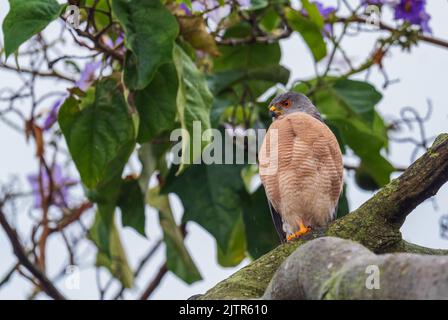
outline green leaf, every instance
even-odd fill
[[[123,27],[125,34],[125,44],[128,49],[125,59],[124,77],[125,85],[131,89],[143,89],[149,84],[160,66],[171,61],[173,46],[179,30],[176,20],[170,12],[163,6],[159,0],[135,0],[131,1],[123,0],[113,0],[112,5],[113,11]]]
[[[310,19],[305,17],[298,12],[292,9],[287,8],[285,11],[285,16],[291,28],[296,31],[299,32],[310,49],[315,61],[317,62],[324,58],[327,54],[326,45],[321,32],[321,28],[315,22]]]
[[[107,78],[97,82],[80,101],[71,95],[63,104],[59,113],[59,124],[68,146],[71,155],[80,174],[82,182],[90,189],[103,188],[107,181],[113,180],[116,175],[120,176],[123,168],[135,146],[135,126],[133,118],[129,111],[123,95],[114,79]]]
[[[226,253],[217,245],[218,258],[218,262],[221,266],[226,267],[233,267],[239,265],[246,256],[246,238],[243,219],[242,220],[242,214],[236,221],[233,230],[231,238],[229,242],[228,249]]]
[[[165,195],[160,195],[158,186],[149,190],[147,198],[148,204],[159,211],[159,219],[164,235],[164,239],[166,246],[167,268],[188,284],[201,280],[202,278],[184,243],[182,232],[175,222],[167,194]]]
[[[382,98],[382,95],[376,90],[374,86],[366,82],[346,79],[339,79],[334,83],[333,88],[339,99],[341,99],[351,110],[360,115],[371,124],[373,123],[375,113],[374,108]]]
[[[120,193],[118,197],[117,206],[121,209],[122,220],[123,226],[127,226],[131,227],[145,237],[145,207],[144,196],[137,180],[131,179],[127,179],[122,182],[121,187]]]
[[[181,199],[185,210],[183,218],[184,222],[191,221],[195,221],[212,234],[216,239],[218,245],[225,254],[229,253],[231,239],[233,235],[235,224],[242,212],[240,194],[240,192],[245,188],[240,174],[242,167],[241,165],[230,165],[214,164],[208,165],[203,164],[190,166],[183,174],[175,178],[172,172],[167,179],[167,185],[162,192],[175,192]]]
[[[19,46],[30,38],[44,29],[49,23],[58,18],[60,11],[63,5],[58,4],[57,0],[9,0],[10,9],[3,22],[4,45],[6,58],[12,53],[18,50]]]
[[[99,31],[107,27],[109,23],[109,18],[107,14],[104,14],[110,12],[110,6],[108,3],[109,0],[85,0],[85,6],[89,8],[95,7],[96,10],[94,16],[96,27]],[[87,9],[86,10],[88,13]]]
[[[278,65],[269,65],[262,68],[257,68],[246,70],[235,70],[216,72],[209,77],[209,84],[210,88],[215,95],[217,95],[222,91],[242,81],[255,80],[269,82],[271,85],[279,83],[285,84],[288,82],[290,73],[289,70],[282,66]]]
[[[134,278],[132,270],[128,263],[127,257],[122,244],[118,230],[114,222],[112,222],[111,228],[105,228],[105,223],[102,219],[102,215],[97,213],[95,217],[95,221],[89,232],[89,238],[94,242],[98,249],[96,264],[98,266],[103,266],[109,270],[114,277],[120,281],[125,288],[129,288],[133,287]],[[111,248],[105,251],[102,245],[101,237],[107,237]]]
[[[211,121],[211,125],[213,128],[217,128],[219,126],[222,114],[224,113],[227,108],[228,107],[232,105],[233,101],[232,99],[222,98],[218,96],[219,97],[215,97],[211,111],[210,115]]]
[[[242,194],[243,200],[243,214],[246,233],[248,250],[252,258],[256,259],[268,252],[279,245],[280,241],[274,226],[269,209],[267,200],[264,189],[263,187],[259,187],[253,194],[244,193]]]
[[[251,0],[250,3],[251,3],[249,9],[250,10],[258,10],[267,7],[269,5],[269,1],[267,0]]]
[[[163,132],[173,129],[176,123],[176,116],[177,112],[176,99],[178,87],[178,81],[176,69],[172,63],[168,63],[159,68],[150,84],[143,89],[135,92],[135,104],[139,114],[140,118],[138,136],[137,140],[140,143],[148,142]]]
[[[281,50],[278,43],[270,44],[262,44],[256,43],[256,44],[229,46],[219,46],[220,56],[214,60],[214,72],[232,70],[232,69],[243,70],[266,67],[270,65],[278,65],[281,57]]]
[[[342,218],[342,217],[346,215],[350,212],[349,207],[347,196],[346,188],[346,184],[344,183],[343,189],[339,199],[338,202],[337,210],[336,215],[336,219]]]
[[[274,31],[278,27],[281,22],[281,19],[277,12],[277,11],[272,8],[271,8],[267,10],[263,16],[260,21],[260,27],[264,30],[268,32],[270,32]]]
[[[363,163],[361,162],[355,172],[355,181],[359,188],[369,191],[374,191],[378,190],[380,186],[379,185],[375,180],[369,173],[369,171]]]
[[[366,170],[381,187],[390,181],[390,174],[394,172],[394,168],[380,153],[384,143],[372,129],[360,120],[355,118],[346,118],[332,117],[327,119],[333,124],[337,126],[341,133],[344,140],[351,149],[361,158]]]
[[[165,158],[166,153],[170,147],[170,143],[157,143],[153,144],[149,143],[145,143],[141,145],[138,151],[138,156],[141,163],[142,167],[141,173],[139,179],[139,183],[142,193],[146,195],[151,177],[156,170],[158,170],[160,175],[165,176],[168,171]]]
[[[200,156],[203,149],[208,143],[207,141],[201,141],[201,148],[193,148],[193,130],[194,122],[197,121],[201,126],[202,132],[210,128],[210,112],[213,101],[213,97],[209,89],[204,75],[199,71],[194,63],[190,58],[179,46],[175,46],[174,51],[174,60],[178,75],[179,83],[177,98],[177,108],[181,126],[189,134],[188,138],[185,134],[182,137],[182,162],[180,167],[178,173],[182,172],[187,164],[190,164]]]
[[[318,8],[315,3],[310,3],[309,0],[301,0],[303,7],[307,13],[311,21],[315,23],[320,30],[324,27],[324,20],[318,9]]]

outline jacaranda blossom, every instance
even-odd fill
[[[411,24],[420,26],[424,32],[431,32],[428,22],[429,22],[430,16],[425,10],[426,0],[400,0],[400,2],[396,5],[395,10],[394,19],[401,19],[410,23]]]
[[[45,198],[48,198],[50,194],[50,190],[52,195],[50,203],[58,207],[66,207],[67,205],[68,194],[69,188],[77,183],[78,181],[67,176],[63,175],[60,165],[54,165],[51,169],[51,175],[48,174],[47,169],[41,169],[42,183],[42,192],[39,181],[39,174],[32,175],[28,175],[28,181],[31,186],[34,199],[34,208],[40,208],[42,205],[42,194],[43,194]],[[50,188],[52,182],[53,187]],[[50,175],[52,179],[50,182]]]
[[[64,100],[64,98],[59,98],[61,99],[56,100],[51,108],[49,113],[45,119],[44,122],[43,126],[43,130],[49,130],[54,124],[57,121],[58,111],[61,105]]]
[[[90,85],[94,82],[95,78],[95,73],[97,69],[101,66],[102,62],[100,61],[95,61],[87,63],[85,67],[81,73],[80,79],[74,84],[81,89],[81,90],[86,91]]]

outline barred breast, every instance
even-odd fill
[[[259,155],[260,176],[268,198],[276,210],[282,216],[284,232],[292,233],[298,230],[301,221],[307,226],[316,227],[325,226],[333,217],[342,188],[343,182],[343,172],[342,155],[337,140],[329,128],[322,122],[303,112],[296,112],[279,119],[275,120],[270,127],[261,147]]]

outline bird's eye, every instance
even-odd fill
[[[282,102],[282,106],[287,108],[290,107],[290,101],[288,100],[286,100]]]

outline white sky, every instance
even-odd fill
[[[390,78],[401,80],[382,91],[384,96],[379,106],[379,111],[388,119],[399,114],[400,107],[413,106],[425,115],[428,97],[432,101],[434,108],[430,124],[426,127],[429,136],[448,131],[448,109],[446,95],[447,88],[446,73],[448,69],[448,50],[422,43],[418,47],[413,49],[411,54],[394,49],[385,60],[385,67]],[[170,273],[166,276],[152,298],[157,299],[184,299],[194,294],[202,293],[246,264],[247,260],[235,268],[223,268],[217,265],[215,243],[213,238],[196,223],[188,223],[189,234],[186,243],[203,276],[203,280],[189,286]],[[424,202],[408,217],[402,229],[403,236],[406,240],[425,246],[439,248],[448,248],[448,241],[439,237],[439,220],[442,214],[448,214],[448,186],[443,186],[436,198],[439,210],[435,210],[431,201]],[[0,182],[4,183],[11,180],[12,176],[27,190],[26,174],[37,171],[33,145],[27,145],[22,136],[0,123]],[[282,42],[283,57],[281,62],[292,71],[292,79],[305,79],[314,73],[308,50],[298,35]],[[131,265],[135,266],[140,258],[160,235],[156,212],[149,208],[147,218],[147,233],[151,239],[148,241],[127,228],[123,231],[122,237]],[[448,40],[448,29],[446,25],[448,3],[444,1],[428,1],[428,10],[432,17],[430,24],[435,36]],[[95,273],[91,267],[81,272],[81,290],[67,290],[62,282],[57,285],[67,296],[77,299],[97,299]],[[371,50],[375,34],[364,34],[350,39],[343,44],[355,63],[360,63]],[[30,284],[19,276],[15,275],[10,283],[0,289],[0,299],[24,299],[30,291]],[[56,274],[65,261],[65,250],[59,237],[50,239],[48,249],[50,274]],[[11,253],[11,248],[2,230],[0,233],[0,279],[15,261]],[[164,249],[160,249],[158,253],[147,266],[137,282],[143,287],[147,284],[164,260]],[[391,158],[393,163],[399,165],[408,165],[412,149],[410,145],[391,145]],[[370,197],[371,193],[362,191],[357,188],[349,173],[349,199],[353,210]],[[17,86],[21,83],[13,73],[0,70],[0,88]],[[19,226],[25,230],[30,226],[26,204],[22,204],[23,211],[18,218]],[[38,90],[43,93],[58,87],[63,89],[65,84],[52,81],[44,83]],[[382,76],[375,70],[369,79],[380,89],[383,82]],[[7,0],[0,0],[0,21],[3,21],[8,5]],[[180,219],[182,210],[176,199],[173,199],[176,218]],[[102,278],[104,283],[108,278],[104,272]],[[138,296],[137,292],[127,297]],[[332,4],[336,1],[323,1]],[[49,31],[58,30],[53,27]]]

